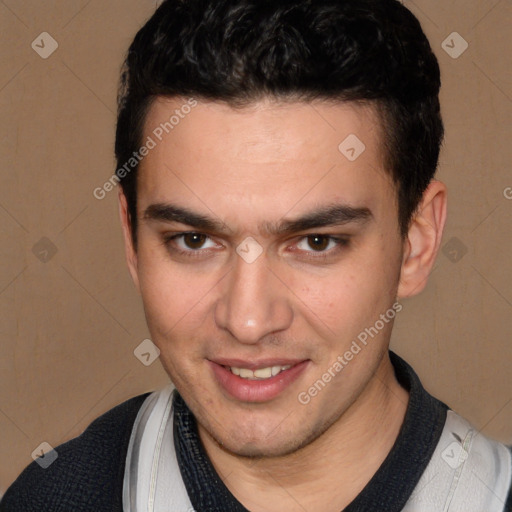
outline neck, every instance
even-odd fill
[[[236,456],[223,450],[200,428],[201,439],[216,470],[232,494],[251,512],[264,512],[318,510],[338,512],[346,507],[363,489],[378,469],[392,448],[404,419],[409,397],[407,391],[401,387],[395,377],[393,367],[387,355],[364,391],[345,414],[320,437],[299,451],[284,457],[254,460]]]

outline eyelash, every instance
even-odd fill
[[[313,233],[300,237],[298,243],[311,237],[316,237],[328,239],[328,243],[334,242],[337,246],[326,251],[301,251],[306,255],[305,258],[317,261],[327,259],[332,256],[338,254],[341,250],[349,245],[349,241],[348,237],[338,237],[330,235],[318,233]],[[207,250],[201,249],[195,249],[185,250],[174,247],[172,245],[174,241],[187,235],[194,235],[205,236],[209,240],[213,240],[209,236],[203,233],[191,231],[192,232],[183,232],[171,235],[165,235],[163,238],[164,244],[167,248],[170,251],[185,257],[192,258],[202,258]]]

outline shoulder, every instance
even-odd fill
[[[449,409],[441,437],[430,461],[417,486],[418,491],[411,496],[409,506],[423,507],[422,510],[444,510],[449,502],[454,510],[482,510],[510,512],[512,477],[512,452],[511,447],[485,436],[467,420]],[[435,484],[427,486],[435,476]]]
[[[504,511],[505,512],[512,512],[512,481],[508,491],[508,495],[505,506]],[[508,449],[510,454],[511,459],[512,461],[512,444],[511,446],[507,446]],[[512,467],[511,470],[512,472]]]
[[[77,512],[91,510],[97,512],[122,510],[122,486],[126,453],[134,420],[148,393],[131,399],[112,409],[98,418],[78,437],[55,448],[58,457],[48,468],[44,469],[34,462],[29,465],[7,491],[0,504],[0,512],[28,512],[45,510],[46,512],[70,510]]]

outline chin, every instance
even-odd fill
[[[220,445],[224,451],[239,457],[252,458],[274,458],[283,457],[295,452],[304,444],[299,442],[295,439],[293,440],[285,439],[273,439],[270,443],[268,439],[254,440],[249,442],[242,439],[235,439],[231,438],[228,442]]]
[[[231,428],[229,432],[213,432],[209,431],[209,434],[223,450],[231,454],[239,457],[254,458],[277,458],[286,456],[296,452],[316,439],[322,434],[323,429],[311,427],[304,430],[304,426],[297,425],[294,427],[283,423],[275,427],[269,427],[263,431],[261,427],[256,430],[249,431],[241,425]]]

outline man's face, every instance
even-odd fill
[[[383,167],[380,126],[373,109],[349,104],[260,102],[239,111],[218,102],[200,103],[158,142],[153,132],[187,102],[176,98],[156,100],[146,117],[144,142],[149,135],[158,143],[141,164],[138,185],[138,244],[131,271],[141,292],[152,339],[161,351],[161,362],[199,422],[201,435],[208,435],[234,454],[272,456],[288,453],[318,437],[368,391],[373,384],[387,350],[392,323],[387,321],[375,335],[375,324],[394,304],[401,268],[403,242],[399,234],[395,187]],[[372,326],[374,330],[358,353],[341,370],[333,364],[350,349],[361,333]],[[319,379],[325,383],[316,394],[307,392]],[[354,160],[362,147],[353,134],[364,144],[365,150]],[[350,136],[348,147],[338,145]],[[331,368],[331,378],[321,377]]]

